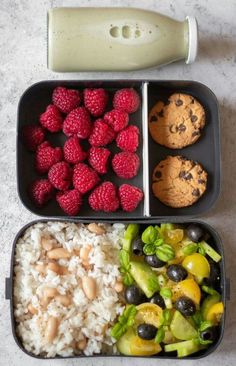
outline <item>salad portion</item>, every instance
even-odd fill
[[[208,347],[217,341],[220,335],[220,325],[224,307],[221,297],[220,274],[220,267],[221,255],[213,248],[210,235],[204,231],[200,225],[192,224],[188,226],[169,224],[148,226],[143,232],[137,224],[128,225],[124,234],[123,245],[119,253],[120,265],[124,287],[124,299],[126,304],[124,309],[111,330],[111,335],[116,341],[117,349],[121,354],[135,356],[148,356],[163,353],[177,352],[177,357],[185,357]]]

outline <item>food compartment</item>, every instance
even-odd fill
[[[148,100],[147,115],[154,105],[159,101],[167,102],[169,97],[175,93],[181,93],[188,94],[196,98],[201,104],[205,110],[206,120],[205,126],[201,131],[201,136],[194,144],[180,149],[171,149],[161,145],[154,141],[149,132],[148,135],[149,174],[149,190],[150,216],[153,217],[159,216],[164,217],[187,217],[196,216],[202,214],[212,207],[218,197],[220,190],[220,176],[221,172],[220,157],[220,133],[218,105],[217,99],[211,90],[202,84],[194,81],[148,81],[147,92]],[[160,161],[165,159],[169,155],[173,156],[180,155],[201,164],[208,174],[208,178],[206,191],[198,201],[187,207],[179,208],[173,208],[165,205],[158,200],[154,195],[152,189],[152,178],[153,170]]]
[[[140,133],[139,146],[137,152],[140,159],[140,167],[137,175],[132,179],[123,179],[118,177],[112,170],[111,165],[107,174],[100,176],[102,181],[111,180],[117,187],[125,183],[131,184],[143,189],[143,138],[142,140],[143,132],[142,124],[143,118],[143,83],[140,81],[62,81],[45,81],[35,84],[25,91],[20,100],[18,108],[17,147],[17,172],[18,192],[22,202],[30,211],[38,215],[43,216],[63,217],[67,216],[62,210],[54,199],[41,208],[36,207],[29,197],[28,192],[28,188],[31,182],[37,177],[39,177],[35,171],[34,166],[34,153],[28,151],[22,142],[21,135],[22,127],[28,124],[38,124],[40,114],[44,112],[47,106],[51,103],[53,90],[59,86],[75,89],[81,91],[87,88],[103,88],[109,93],[109,104],[106,109],[106,111],[112,110],[112,97],[117,90],[124,88],[134,88],[138,93],[140,97],[141,103],[139,108],[136,112],[129,115],[129,125],[134,125],[138,126]],[[123,219],[130,218],[141,218],[144,214],[144,207],[145,203],[143,200],[136,209],[130,213],[124,212],[121,208],[117,211],[113,213],[96,212],[91,209],[87,201],[89,194],[85,194],[84,203],[78,215],[85,218],[89,217],[110,219],[115,218]],[[47,133],[45,138],[55,146],[63,146],[66,136],[61,132],[57,133]],[[106,147],[112,152],[111,156],[121,151],[116,145],[115,141]],[[87,141],[81,140],[82,147],[87,150],[89,146]],[[43,178],[48,177],[45,174]]]
[[[16,252],[16,245],[25,245],[21,238],[34,224],[37,228],[37,235],[33,235],[30,240],[30,235],[26,235],[24,238],[28,243],[31,239],[35,243],[32,249],[37,247],[36,243],[39,230],[45,228],[48,224],[53,225],[55,225],[55,229],[58,233],[54,236],[60,241],[67,237],[59,235],[59,230],[65,230],[70,236],[68,226],[72,226],[81,223],[77,221],[73,223],[65,220],[60,220],[60,225],[57,220],[50,220],[49,224],[46,219],[30,223],[21,229],[17,235],[13,244],[12,253],[10,273],[10,278],[6,279],[6,298],[10,299],[11,318],[12,330],[13,335],[18,346],[29,355],[38,358],[61,358],[58,356],[55,357],[50,355],[46,357],[42,354],[38,355],[33,354],[25,349],[19,336],[16,332],[17,323],[14,314],[14,301],[13,296],[15,284],[13,278],[15,265],[19,265],[21,261],[19,257],[20,255],[19,246]],[[195,224],[203,230],[204,238],[211,247],[220,254],[221,258],[219,264],[220,276],[220,280],[215,288],[221,295],[221,300],[226,307],[226,296],[227,286],[225,278],[224,255],[221,240],[215,230],[207,224],[200,221],[189,221],[177,223],[179,228],[185,228],[191,224]],[[206,348],[188,356],[187,359],[195,359],[207,356],[217,348],[221,341],[223,335],[225,320],[225,309],[220,323],[220,332],[219,332],[216,340]],[[139,224],[139,234],[143,233],[148,227],[163,224],[163,222],[151,221]],[[170,352],[166,353],[162,351],[156,355],[152,356],[152,358],[159,358],[176,359],[176,353]],[[106,226],[105,222],[104,222],[94,224],[90,229],[94,232],[95,236],[102,233],[96,234],[95,229],[100,228],[100,230]],[[116,224],[116,234],[120,231],[124,230],[124,224]],[[68,248],[72,249],[73,245],[73,240],[67,242]],[[94,357],[101,356],[106,356],[106,354],[95,352]],[[71,357],[86,357],[86,355],[82,353]],[[139,277],[138,282],[135,275],[136,284],[144,280]],[[124,356],[111,353],[108,355],[125,357]],[[68,357],[68,355],[61,353],[62,358]],[[170,226],[166,226],[167,230],[172,230]],[[117,246],[114,241],[114,251]],[[63,228],[63,223],[68,229]],[[16,254],[17,253],[18,259],[16,263]],[[47,248],[49,252],[53,249]],[[106,229],[108,233],[111,229]],[[66,265],[64,261],[62,265]],[[29,250],[27,255],[30,255]],[[85,222],[86,225],[90,223]],[[139,260],[137,263],[141,264]],[[54,260],[54,266],[55,264],[55,258]],[[59,263],[61,266],[62,262]]]

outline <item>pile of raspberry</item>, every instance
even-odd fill
[[[74,216],[79,213],[83,202],[87,199],[89,205],[94,211],[113,212],[120,208],[128,213],[136,209],[143,198],[143,192],[140,188],[124,182],[121,186],[117,187],[114,183],[106,179],[106,175],[111,169],[119,177],[125,180],[129,180],[135,177],[138,173],[140,165],[140,159],[136,152],[139,146],[140,132],[137,126],[129,124],[129,115],[137,111],[140,106],[140,98],[137,92],[132,88],[126,88],[116,91],[112,99],[113,109],[108,110],[109,96],[107,91],[102,88],[86,88],[83,92],[59,86],[54,89],[51,103],[39,117],[39,125],[24,125],[22,132],[22,138],[26,147],[35,154],[35,170],[41,177],[32,182],[29,188],[29,194],[36,207],[44,207],[51,199],[55,199],[60,207],[67,215]],[[57,133],[62,133],[67,137],[63,147],[53,145],[47,139],[47,135]],[[114,141],[120,151],[114,154],[110,151],[109,147]]]

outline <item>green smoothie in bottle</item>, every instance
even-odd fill
[[[49,10],[48,15],[48,67],[54,71],[63,72],[86,71],[125,71],[152,68],[178,60],[184,59],[186,63],[194,62],[197,52],[197,24],[195,18],[188,16],[183,23],[152,11],[130,8],[81,8],[54,8]]]

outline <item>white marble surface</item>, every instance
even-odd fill
[[[163,1],[147,0],[88,1],[36,0],[1,0],[0,7],[0,122],[1,129],[0,136],[0,206],[1,212],[0,227],[1,231],[0,252],[1,279],[0,284],[0,365],[15,366],[44,364],[49,366],[64,365],[98,366],[119,365],[131,365],[136,366],[147,365],[146,361],[139,359],[130,360],[123,358],[110,359],[56,360],[41,361],[29,357],[19,350],[12,338],[9,311],[9,302],[4,300],[4,279],[9,273],[9,269],[12,241],[17,231],[26,223],[36,217],[26,211],[17,197],[15,167],[15,138],[17,103],[24,90],[33,83],[45,79],[72,78],[81,79],[126,77],[131,78],[170,79],[190,79],[197,80],[206,84],[215,92],[219,100],[221,113],[222,155],[222,163],[223,175],[221,196],[214,208],[203,219],[212,224],[222,235],[225,247],[227,266],[227,275],[231,280],[231,301],[227,305],[228,318],[223,342],[216,352],[207,358],[199,361],[189,361],[187,365],[211,365],[220,363],[225,366],[235,365],[236,349],[235,335],[236,319],[235,270],[236,260],[236,227],[235,223],[236,207],[236,166],[235,162],[236,116],[236,29],[235,24],[236,2],[232,0],[217,1],[213,0],[167,0]],[[200,29],[200,50],[198,59],[193,65],[187,66],[182,63],[173,64],[158,70],[136,72],[124,74],[93,74],[89,73],[61,75],[55,74],[46,69],[46,12],[49,7],[58,6],[110,6],[114,4],[121,6],[133,6],[151,9],[167,14],[178,19],[183,19],[185,15],[190,14],[197,17]],[[148,365],[169,365],[178,364],[182,361],[153,360],[148,361]]]

